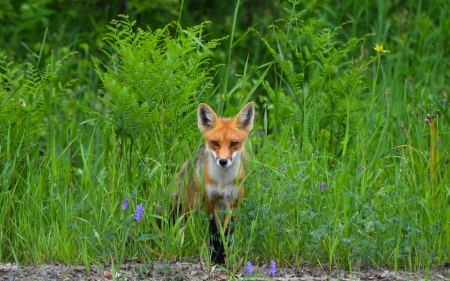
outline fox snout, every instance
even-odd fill
[[[234,155],[229,158],[227,157],[223,157],[223,158],[217,155],[214,151],[210,151],[211,155],[214,160],[215,164],[221,168],[227,168],[231,166],[232,166],[234,157]]]
[[[228,159],[218,159],[218,161],[219,165],[223,167],[227,166],[228,162],[229,162]]]
[[[234,165],[235,163],[234,159],[240,158],[241,152],[241,150],[238,150],[232,153],[232,155],[220,155],[214,151],[210,151],[216,165],[220,167],[221,168],[228,168]]]

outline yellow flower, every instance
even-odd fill
[[[378,52],[382,53],[391,52],[389,51],[384,49],[382,44],[377,44],[379,43],[375,44],[374,50],[376,50]]]

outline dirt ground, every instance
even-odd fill
[[[131,262],[124,263],[119,270],[113,270],[112,266],[91,266],[88,271],[85,266],[69,266],[61,264],[49,264],[37,266],[18,266],[10,263],[0,264],[0,280],[16,281],[39,280],[47,281],[60,280],[66,281],[73,280],[121,280],[125,281],[144,280],[221,280],[290,280],[294,281],[299,280],[305,281],[322,280],[384,280],[450,280],[450,268],[444,268],[428,272],[416,272],[394,271],[382,269],[368,268],[361,269],[356,272],[345,271],[334,269],[330,271],[317,268],[311,268],[307,263],[296,269],[288,268],[278,268],[274,277],[262,273],[262,269],[253,265],[253,274],[245,277],[244,267],[238,270],[234,275],[228,274],[222,265],[212,265],[209,272],[204,262],[198,261],[184,262],[155,262],[146,264]],[[114,273],[117,278],[112,278]]]

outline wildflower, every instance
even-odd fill
[[[321,186],[321,190],[323,193],[326,187],[326,182],[322,182]]]
[[[358,172],[362,172],[365,168],[364,166],[359,166],[357,169]]]
[[[248,262],[246,266],[246,276],[248,276],[252,274],[252,270],[253,270],[251,262]]]
[[[261,269],[263,274],[266,274],[267,270],[264,264]]]
[[[270,276],[274,276],[276,272],[276,264],[274,260],[271,260],[270,263],[270,268],[268,272],[269,277]]]
[[[375,44],[374,50],[375,50],[380,53],[382,53],[391,52],[389,51],[384,49],[383,45],[381,44],[377,44],[379,43]]]
[[[125,198],[124,200],[122,209],[125,210],[128,208],[129,201],[128,198]]]
[[[136,213],[135,218],[137,222],[141,222],[140,221],[144,210],[143,205],[142,203],[138,205],[136,209]]]
[[[173,198],[174,197],[178,195],[176,194],[178,193],[174,192],[171,194]]]

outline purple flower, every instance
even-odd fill
[[[246,276],[248,276],[252,274],[252,270],[253,270],[251,262],[248,262],[246,266]]]
[[[271,260],[270,263],[270,268],[268,272],[269,277],[270,276],[274,276],[276,272],[276,264],[274,260]]]
[[[326,182],[322,182],[321,187],[320,185],[321,188],[321,190],[323,193],[326,187]]]
[[[144,210],[143,205],[142,203],[138,205],[136,209],[136,213],[135,218],[137,222],[141,222],[140,221]]]
[[[129,201],[128,198],[125,198],[124,200],[122,209],[125,210],[128,208]]]
[[[365,168],[364,166],[359,166],[357,169],[358,172],[362,172]]]
[[[266,273],[267,270],[264,264],[261,269],[263,274],[267,274]]]

